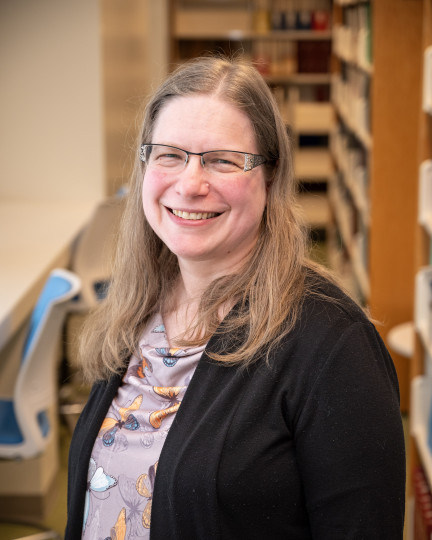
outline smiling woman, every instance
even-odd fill
[[[159,165],[161,154],[153,151],[144,174],[143,185],[143,205],[145,217],[153,230],[176,257],[183,277],[178,295],[188,295],[184,300],[193,300],[197,295],[197,279],[201,284],[201,291],[219,277],[236,273],[247,258],[256,242],[266,202],[266,178],[263,166],[257,166],[245,172],[246,161],[244,151],[249,155],[257,153],[257,144],[252,125],[246,114],[216,96],[193,95],[171,99],[159,113],[151,138],[157,143],[168,141],[173,144],[187,146],[194,154],[203,153],[202,159],[191,158],[186,161],[171,152],[162,154],[164,160],[176,159],[182,166],[178,167]],[[234,156],[233,161],[214,162],[207,156],[219,148],[229,148]],[[174,315],[179,320],[179,306],[175,306]],[[183,313],[179,322],[190,323]],[[190,219],[191,214],[205,216],[200,219]],[[196,261],[200,261],[200,270],[197,274]],[[175,338],[177,333],[170,335],[168,327],[168,337]],[[165,315],[165,328],[170,325]],[[156,165],[151,158],[156,153]],[[184,327],[180,333],[184,333],[189,327]]]
[[[403,530],[405,462],[397,378],[391,359],[375,329],[359,307],[341,291],[329,274],[306,258],[305,234],[298,216],[290,143],[270,90],[253,65],[221,58],[201,58],[181,66],[160,86],[145,110],[119,243],[113,279],[108,296],[88,322],[81,341],[83,371],[95,385],[75,431],[70,451],[67,539],[115,536],[119,538],[224,539],[401,539]]]

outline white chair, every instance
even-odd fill
[[[112,265],[115,253],[118,230],[125,203],[126,189],[122,189],[116,194],[106,199],[98,205],[88,223],[76,241],[72,254],[71,265],[72,271],[78,275],[81,281],[81,291],[79,297],[79,301],[75,303],[66,325],[67,345],[64,351],[63,378],[60,390],[60,415],[70,431],[74,430],[75,424],[87,398],[87,393],[79,372],[76,368],[78,355],[76,338],[89,311],[96,307],[105,297],[111,278]]]
[[[72,257],[71,268],[81,279],[82,285],[80,300],[76,308],[86,311],[96,306],[104,297],[109,284],[116,245],[117,232],[124,206],[124,200],[123,191],[107,199],[98,205],[89,222],[77,240]]]
[[[78,294],[81,288],[80,279],[74,274],[65,270],[57,269],[52,271],[46,282],[31,316],[21,359],[21,363],[11,399],[0,399],[0,458],[12,459],[16,458],[29,459],[42,453],[53,435],[53,425],[51,427],[48,410],[56,408],[57,394],[57,345],[68,306]]]

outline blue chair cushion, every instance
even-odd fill
[[[18,444],[22,443],[24,439],[16,418],[13,401],[1,400],[0,403],[0,444]]]
[[[23,435],[18,424],[15,412],[13,401],[7,400],[0,400],[0,444],[21,444],[24,440]],[[50,428],[50,423],[46,411],[42,411],[37,414],[37,419],[43,438],[48,435]]]
[[[61,276],[53,275],[47,281],[40,295],[31,317],[29,329],[23,351],[22,362],[24,362],[27,354],[32,344],[38,329],[51,302],[58,297],[63,295],[71,289],[72,285],[70,282]]]
[[[42,411],[37,414],[37,420],[43,437],[45,438],[48,434],[50,429],[50,425],[48,417],[46,411]]]

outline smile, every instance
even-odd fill
[[[209,219],[215,217],[220,214],[213,212],[188,212],[172,209],[171,211],[174,215],[183,219],[192,220],[204,220]]]

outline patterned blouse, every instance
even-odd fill
[[[110,407],[94,445],[89,465],[82,540],[106,539],[148,539],[150,535],[150,524],[152,496],[158,461],[164,442],[205,346],[187,349],[169,348],[161,316],[157,315],[150,320],[139,343],[139,357],[133,356],[118,392]]]

